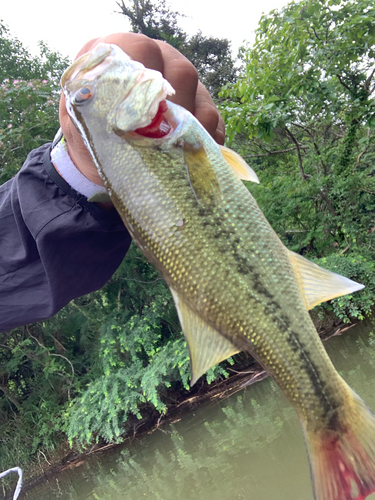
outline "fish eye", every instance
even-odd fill
[[[75,93],[74,98],[75,105],[76,104],[82,104],[87,101],[92,97],[93,93],[93,92],[91,88],[87,86],[83,87],[82,87]]]

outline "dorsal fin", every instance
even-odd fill
[[[220,149],[225,159],[234,172],[240,179],[249,181],[254,182],[258,184],[260,183],[259,179],[257,175],[254,171],[239,154],[232,150],[224,146],[219,145]]]
[[[180,298],[175,290],[171,289],[172,294],[176,307],[182,328],[188,345],[191,365],[191,386],[210,368],[234,354],[239,353],[239,349],[201,318],[187,306],[185,302]]]
[[[305,299],[307,310],[311,309],[320,303],[363,289],[364,285],[355,282],[340,275],[327,270],[315,264],[294,252],[288,251],[294,269],[296,273],[299,285]]]

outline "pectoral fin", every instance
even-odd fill
[[[102,192],[97,192],[89,198],[88,199],[89,202],[99,202],[104,203],[111,202],[111,199],[108,193]]]
[[[198,142],[194,144],[184,142],[183,146],[184,156],[191,186],[193,190],[198,202],[204,206],[210,205],[221,202],[222,197],[222,193],[216,173],[211,162],[207,156],[204,147]]]
[[[221,152],[227,162],[237,176],[241,179],[254,182],[258,184],[260,183],[259,179],[257,175],[254,171],[239,154],[228,148],[224,146],[220,146]]]
[[[174,300],[180,321],[189,349],[191,365],[191,386],[210,368],[218,363],[239,352],[239,349],[208,324],[187,306],[179,297],[176,291],[171,290]]]
[[[289,251],[289,255],[301,289],[304,295],[307,309],[311,309],[320,303],[363,289],[364,285],[355,282],[349,279],[325,269],[313,263],[301,256],[293,252]]]

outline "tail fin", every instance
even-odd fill
[[[353,393],[350,416],[346,417],[339,416],[340,422],[339,426],[340,430],[322,430],[313,432],[305,428],[305,437],[309,454],[311,472],[315,496],[315,500],[365,500],[370,494],[375,492],[375,416],[361,399]]]

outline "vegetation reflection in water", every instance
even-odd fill
[[[297,417],[274,383],[267,379],[227,399],[184,416],[180,421],[112,452],[89,460],[80,468],[64,472],[41,487],[24,495],[29,500],[44,499],[79,500],[116,500],[123,499],[136,500],[147,498],[158,500],[226,500],[230,499],[243,500],[250,498],[288,500],[312,500],[307,457]],[[326,345],[328,352],[338,370],[355,390],[375,408],[374,382],[375,376],[375,325],[361,324],[341,336],[330,339]]]

